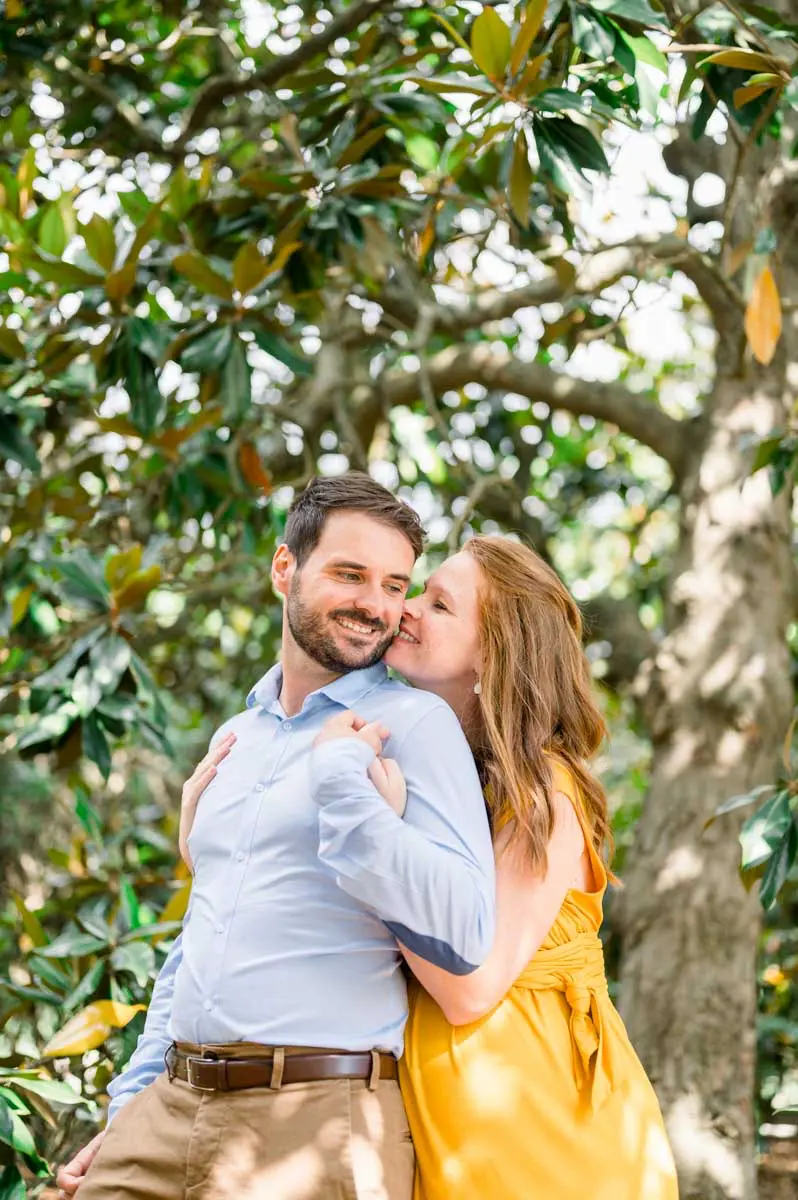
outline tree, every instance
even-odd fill
[[[798,28],[761,5],[722,3],[690,12],[641,0],[527,5],[519,15],[489,6],[360,0],[328,10],[212,4],[8,4],[1,30],[7,59],[0,128],[9,165],[1,167],[0,444],[10,485],[0,528],[9,641],[1,662],[14,747],[25,756],[44,754],[73,779],[112,775],[115,745],[145,739],[163,753],[181,697],[224,712],[269,652],[276,625],[264,570],[291,492],[318,468],[369,467],[428,507],[434,554],[472,529],[506,529],[529,539],[564,571],[593,562],[607,535],[585,539],[576,522],[615,496],[627,557],[604,594],[588,594],[593,646],[608,685],[632,698],[654,744],[651,786],[629,857],[622,911],[622,1010],[665,1110],[687,1200],[747,1200],[755,1194],[753,1132],[756,903],[738,881],[740,808],[704,827],[721,803],[774,780],[794,701],[787,628],[795,613],[790,510],[795,434],[789,391],[795,332],[794,66]],[[607,173],[622,122],[653,127],[668,65],[663,49],[687,64],[666,161],[687,184],[685,212],[669,232],[602,243],[589,229],[589,182]],[[683,310],[688,349],[652,370],[626,337],[642,291],[654,283]],[[772,867],[776,891],[795,856],[790,790]],[[617,377],[601,383],[585,367],[586,347],[610,351]],[[710,170],[726,183],[720,207],[701,208],[699,178]],[[666,397],[687,387],[687,404]]]

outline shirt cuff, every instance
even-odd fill
[[[356,738],[341,738],[324,742],[312,750],[310,762],[311,788],[315,801],[320,804],[335,799],[343,779],[354,774],[361,779],[376,757],[375,750],[365,742]],[[338,788],[330,787],[332,783],[338,784]]]

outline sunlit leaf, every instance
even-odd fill
[[[780,297],[774,278],[769,266],[765,266],[755,281],[745,313],[745,332],[754,357],[765,366],[772,361],[780,338],[782,327],[782,313]]]
[[[513,75],[517,74],[542,26],[545,16],[547,5],[547,0],[530,0],[524,11],[523,19],[519,32],[513,45],[510,60],[510,68]]]
[[[509,180],[509,198],[512,211],[521,226],[526,227],[529,221],[529,203],[530,191],[533,175],[529,164],[527,140],[523,130],[519,130],[515,140]]]
[[[114,1029],[125,1027],[137,1013],[144,1010],[144,1004],[129,1005],[110,1000],[103,1000],[92,1003],[75,1016],[47,1043],[42,1052],[44,1057],[64,1057],[82,1054],[102,1044]]]
[[[499,81],[503,79],[510,59],[512,44],[511,31],[493,8],[486,7],[473,22],[470,38],[472,54],[476,63],[489,78]]]

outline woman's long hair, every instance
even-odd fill
[[[518,835],[526,836],[532,868],[541,875],[546,870],[547,846],[553,833],[555,788],[549,755],[563,764],[577,784],[596,850],[606,859],[611,852],[612,842],[605,790],[586,764],[604,740],[606,726],[595,700],[588,661],[582,647],[582,618],[577,604],[554,571],[531,549],[502,537],[474,537],[463,548],[477,562],[483,577],[480,598],[480,639],[482,659],[479,702],[483,724],[474,748],[482,771],[493,829],[513,821]]]

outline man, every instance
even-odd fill
[[[282,660],[251,691],[246,708],[216,733],[212,747],[232,731],[236,741],[200,801],[189,843],[195,876],[189,913],[157,980],[144,1031],[129,1066],[112,1085],[109,1127],[58,1174],[62,1193],[88,1200],[162,1200],[220,1198],[411,1200],[413,1155],[395,1075],[407,1009],[396,938],[432,963],[464,973],[477,968],[491,947],[494,919],[493,855],[480,786],[468,746],[453,712],[437,698],[390,681],[380,661],[398,626],[413,564],[423,544],[417,515],[367,476],[353,473],[334,479],[315,479],[294,502],[272,565],[272,584],[284,601]],[[408,779],[405,819],[361,783],[383,745]]]

